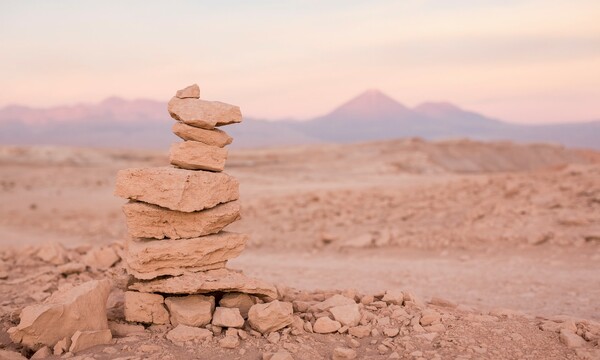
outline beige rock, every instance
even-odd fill
[[[402,305],[404,299],[404,295],[402,291],[398,290],[387,290],[385,294],[382,299],[382,301],[386,302],[387,304]]]
[[[559,336],[560,341],[564,344],[569,348],[576,348],[585,346],[586,342],[583,338],[576,334],[566,329],[561,329]]]
[[[218,326],[232,328],[239,328],[243,327],[244,323],[244,319],[241,315],[239,309],[235,308],[217,307],[213,315],[212,324]]]
[[[335,348],[332,355],[332,359],[335,360],[348,360],[355,359],[357,356],[356,351],[352,349],[348,348],[347,348],[337,347],[339,348]]]
[[[234,336],[226,336],[223,338],[219,340],[219,346],[223,348],[233,349],[238,347],[240,343],[238,336]]]
[[[240,207],[238,201],[233,201],[218,205],[212,208],[200,211],[192,212],[183,212],[171,210],[154,205],[135,201],[130,201],[122,207],[126,217],[128,233],[131,237],[138,238],[153,238],[160,239],[167,238],[171,239],[192,238],[217,233],[226,226],[240,218]]]
[[[115,194],[121,197],[153,204],[173,210],[187,212],[200,211],[224,203],[238,199],[239,195],[239,184],[237,180],[227,174],[201,171],[191,171],[168,167],[156,167],[154,168],[133,168],[119,171],[117,175]]]
[[[105,270],[111,267],[121,259],[114,249],[110,246],[103,246],[94,248],[93,248],[83,256],[82,261],[83,263],[91,268]]]
[[[335,320],[341,323],[342,325],[350,327],[356,326],[360,323],[361,316],[358,304],[347,304],[349,305],[344,305],[332,307],[329,310],[333,316]]]
[[[314,332],[322,334],[332,333],[337,331],[341,328],[341,324],[337,321],[333,320],[328,317],[324,316],[326,317],[321,317],[316,320],[313,326],[313,328]]]
[[[425,326],[431,325],[435,323],[439,323],[441,318],[440,314],[433,310],[427,309],[423,311],[420,321],[420,325]]]
[[[58,266],[56,271],[64,275],[68,275],[78,273],[84,272],[86,269],[86,265],[79,263],[75,262],[71,262]]]
[[[455,308],[459,305],[447,299],[438,297],[432,297],[431,301],[429,303],[432,305],[441,307],[454,308]]]
[[[178,324],[174,329],[170,331],[166,334],[166,338],[172,342],[176,344],[181,344],[187,342],[199,342],[208,339],[212,339],[213,334],[210,330],[202,328],[187,326],[188,325]]]
[[[394,337],[398,335],[399,333],[399,329],[395,327],[387,327],[389,328],[384,328],[383,331],[384,335],[388,337]]]
[[[47,242],[39,247],[38,251],[35,254],[36,257],[45,262],[55,265],[61,265],[67,263],[68,259],[68,253],[64,246],[60,243],[56,242]]]
[[[358,325],[360,326],[350,327],[348,331],[350,335],[351,335],[358,338],[363,338],[368,336],[371,334],[371,330],[369,326],[363,325]]]
[[[71,339],[69,338],[63,338],[54,345],[53,350],[54,355],[60,355],[67,352],[70,347],[71,343]]]
[[[32,355],[30,359],[44,359],[52,355],[52,350],[47,346],[45,346],[41,348]],[[1,355],[0,358],[1,359],[3,359]]]
[[[289,325],[293,322],[293,308],[291,303],[287,302],[281,302],[276,300],[269,303],[260,304],[256,304],[251,307],[248,313],[248,324],[254,329],[264,334],[279,330]]]
[[[288,351],[281,349],[276,353],[272,354],[269,358],[269,360],[294,360],[294,358],[292,356]]]
[[[112,340],[112,335],[110,329],[106,329],[102,330],[80,331],[75,332],[71,339],[71,345],[69,351],[72,353],[76,353],[83,350],[99,345],[110,344]]]
[[[224,170],[225,164],[228,154],[228,150],[227,149],[204,144],[200,142],[192,141],[186,141],[172,144],[170,150],[170,162],[171,164],[183,169],[194,170],[203,170],[220,172]]]
[[[132,322],[137,322],[159,324],[167,324],[169,321],[169,315],[164,305],[164,298],[158,294],[151,294],[132,291],[127,291],[125,294],[124,311],[126,320]]]
[[[168,104],[168,110],[172,118],[187,124],[193,126],[205,129],[212,129],[216,126],[228,125],[229,124],[238,123],[242,121],[242,115],[239,107],[232,105],[216,101],[209,101],[189,98],[181,99],[177,97],[173,97]]]
[[[27,358],[23,356],[19,353],[14,351],[0,349],[0,360],[27,360]]]
[[[339,294],[336,294],[325,300],[310,307],[311,312],[317,312],[329,310],[331,307],[353,304],[357,304],[354,300]]]
[[[120,323],[112,321],[109,321],[108,325],[113,337],[126,337],[133,334],[142,334],[146,332],[144,326],[125,323]]]
[[[242,293],[233,292],[233,293],[225,293],[219,302],[220,307],[237,308],[244,319],[248,318],[248,312],[251,307],[256,303],[255,298],[248,294]]]
[[[170,297],[166,298],[165,303],[169,309],[171,325],[176,326],[180,324],[191,326],[201,327],[210,323],[212,318],[212,314],[215,308],[215,300],[214,296],[193,295],[178,297]]]
[[[207,145],[216,146],[221,148],[232,143],[233,138],[223,131],[219,129],[208,130],[196,127],[190,126],[181,122],[176,122],[172,128],[173,133],[184,140],[195,141],[203,143]]]
[[[216,292],[241,292],[271,298],[277,298],[277,292],[274,286],[245,276],[241,273],[227,269],[218,269],[199,273],[187,273],[180,276],[161,278],[148,281],[142,281],[131,284],[128,288],[144,292],[156,292],[170,294],[198,294]]]
[[[177,276],[189,271],[202,271],[223,268],[227,260],[237,257],[244,248],[248,235],[226,232],[201,237],[174,241],[152,240],[141,240],[127,239],[127,272],[138,279],[146,280],[166,275]]]
[[[60,340],[66,337],[71,337],[76,331],[101,330],[109,329],[106,314],[106,303],[111,287],[111,281],[106,280],[93,280],[72,288],[64,292],[58,291],[53,294],[42,304],[32,305],[23,309],[20,316],[21,321],[19,325],[8,330],[11,338],[15,343],[20,343],[32,349],[36,349],[44,345],[53,346]]]
[[[199,99],[200,97],[200,89],[198,85],[197,84],[193,84],[183,89],[177,91],[175,96],[180,99],[191,98]]]

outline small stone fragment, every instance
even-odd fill
[[[44,346],[34,353],[30,359],[44,359],[52,355],[52,351],[48,346]],[[0,359],[3,359],[1,355],[0,354]]]
[[[220,172],[224,170],[225,163],[227,159],[228,153],[227,149],[209,145],[194,141],[186,141],[172,144],[170,148],[170,155],[169,159],[171,164],[183,169],[194,170],[202,170]]]
[[[215,308],[215,300],[214,296],[193,295],[177,297],[169,297],[165,299],[165,303],[169,310],[171,324],[174,326],[181,324],[189,326],[193,326],[200,327],[211,323],[212,318],[212,314]]]
[[[175,96],[180,99],[191,98],[199,99],[200,97],[200,89],[198,85],[197,84],[193,84],[183,89],[177,91]]]
[[[399,333],[399,329],[394,327],[395,328],[384,328],[383,333],[388,337],[394,337],[398,335]]]
[[[347,305],[335,306],[330,308],[329,310],[332,314],[335,320],[339,322],[343,325],[349,327],[356,326],[359,324],[361,317],[358,304],[349,304]]]
[[[326,300],[314,305],[310,307],[311,312],[317,312],[329,310],[331,307],[353,304],[357,304],[354,300],[349,298],[342,295],[336,294],[327,299]]]
[[[362,338],[367,337],[371,334],[371,330],[369,326],[364,325],[360,325],[358,326],[352,327],[348,329],[349,334],[357,338]]]
[[[184,140],[201,142],[207,145],[216,146],[221,148],[232,143],[233,138],[223,131],[217,128],[210,130],[190,126],[181,122],[176,122],[172,128],[173,133]]]
[[[276,300],[269,303],[261,304],[256,304],[251,307],[248,313],[248,321],[250,326],[254,329],[264,334],[279,330],[289,325],[293,322],[293,308],[291,303],[287,302],[281,302]]]
[[[357,356],[356,351],[352,349],[348,348],[337,347],[333,351],[332,359],[335,360],[340,360],[355,359]]]
[[[112,337],[111,331],[108,329],[103,330],[81,331],[76,331],[71,340],[71,345],[69,350],[72,354],[98,345],[109,344],[111,343]]]
[[[440,319],[441,319],[440,314],[433,310],[427,309],[425,310],[424,310],[421,316],[420,323],[420,325],[425,326],[431,325],[435,323],[439,323]]]
[[[223,338],[219,340],[219,346],[223,348],[232,349],[236,348],[239,346],[240,342],[238,337],[237,335],[235,336],[226,336]]]
[[[56,355],[60,355],[67,352],[70,347],[71,343],[71,339],[69,338],[63,338],[54,345],[53,350],[53,354]]]
[[[313,328],[314,332],[322,334],[332,333],[337,331],[341,328],[341,324],[338,321],[332,320],[328,317],[319,317],[315,322],[313,326]]]
[[[125,323],[118,323],[110,320],[108,325],[113,337],[126,337],[133,334],[142,334],[146,332],[144,326]]]
[[[178,324],[174,329],[170,331],[166,334],[166,338],[172,342],[178,345],[190,341],[197,342],[212,338],[213,334],[211,331],[203,328],[193,327],[181,324]]]
[[[91,268],[96,269],[105,270],[111,267],[121,259],[114,249],[110,246],[104,246],[100,247],[94,248],[84,255],[82,262]]]
[[[235,308],[217,307],[213,315],[212,324],[218,326],[230,328],[241,328],[244,324],[244,320],[240,313],[239,309]]]
[[[169,314],[164,306],[164,299],[161,295],[157,294],[142,293],[133,291],[127,291],[125,294],[125,302],[124,311],[126,320],[132,322],[137,322],[159,324],[167,324],[169,321]]]
[[[38,250],[35,254],[36,257],[45,262],[55,265],[61,265],[67,263],[68,259],[68,253],[64,246],[60,243],[56,242],[47,242],[40,246]]]
[[[566,329],[561,329],[559,336],[560,341],[564,344],[569,348],[576,348],[585,346],[586,342],[583,338],[576,334]]]
[[[402,305],[404,299],[404,295],[402,291],[398,290],[387,290],[385,294],[382,299],[382,301],[386,302],[387,304]]]

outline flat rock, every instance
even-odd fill
[[[91,268],[96,269],[105,270],[111,267],[118,262],[120,258],[116,251],[110,246],[104,246],[98,247],[92,249],[83,256],[82,261],[83,263]]]
[[[198,294],[209,293],[218,291],[223,292],[241,292],[271,298],[273,299],[277,297],[277,290],[273,285],[247,277],[241,273],[227,269],[218,269],[204,272],[194,273],[186,273],[180,276],[160,278],[147,281],[139,281],[134,283],[129,286],[130,289],[149,293],[156,292],[168,294]]]
[[[180,324],[191,326],[201,327],[211,323],[213,312],[215,308],[215,300],[214,296],[193,295],[177,297],[170,297],[166,298],[165,303],[169,309],[171,325],[176,326]]]
[[[111,289],[111,281],[106,280],[93,280],[72,288],[64,292],[58,291],[53,294],[43,303],[26,307],[21,312],[19,325],[8,330],[13,342],[22,344],[34,350],[44,345],[52,347],[60,340],[66,337],[70,338],[77,331],[105,330],[109,328],[106,313],[106,302]]]
[[[212,324],[216,326],[231,328],[241,328],[244,324],[244,319],[240,313],[239,309],[235,308],[217,307],[213,315]]]
[[[157,167],[153,168],[134,168],[118,171],[116,182],[115,195],[132,200],[137,200],[167,208],[173,210],[185,212],[192,212],[214,207],[219,204],[239,199],[239,182],[234,178],[226,174],[202,171],[192,171],[168,167]]]
[[[227,149],[204,144],[196,141],[186,141],[172,144],[170,148],[170,155],[169,159],[171,164],[183,169],[194,170],[203,170],[220,172],[224,170],[225,163],[227,159],[228,151]]]
[[[141,280],[147,280],[166,275],[177,276],[189,271],[204,271],[224,267],[226,261],[239,255],[245,246],[248,236],[244,234],[225,232],[201,237],[174,241],[152,240],[142,240],[128,239],[126,248],[127,254],[127,267],[128,273]]]
[[[326,316],[317,319],[313,326],[313,331],[317,333],[324,334],[336,332],[340,329],[342,325],[337,321],[333,320]]]
[[[149,204],[134,201],[130,201],[122,207],[126,217],[128,233],[131,237],[138,238],[172,239],[191,238],[218,233],[226,226],[240,218],[240,207],[238,201],[233,201],[218,205],[212,208],[200,211],[192,212],[184,212],[176,211]]]
[[[205,129],[212,129],[219,126],[242,122],[242,115],[239,107],[218,101],[209,101],[191,98],[186,98],[182,99],[174,96],[168,103],[168,110],[172,118],[187,124],[193,126]]]
[[[232,137],[222,130],[216,128],[211,130],[204,129],[188,125],[181,122],[176,122],[172,127],[172,132],[183,140],[196,141],[208,145],[220,147],[221,148],[232,143],[233,139]]]
[[[248,318],[248,311],[256,302],[255,298],[248,294],[242,293],[232,292],[234,293],[225,293],[222,297],[219,302],[219,306],[223,307],[232,308],[237,308],[244,319]]]
[[[210,330],[202,328],[187,326],[188,325],[178,324],[174,329],[170,331],[166,334],[166,338],[172,342],[176,344],[181,344],[187,342],[199,342],[208,339],[212,339],[213,334]]]
[[[360,321],[361,316],[358,304],[347,304],[349,305],[344,305],[332,307],[329,310],[333,316],[335,320],[339,322],[344,326],[352,327],[358,325]]]
[[[200,97],[200,89],[198,85],[197,84],[193,84],[183,89],[177,91],[175,96],[180,99],[191,98],[199,99]]]
[[[311,312],[317,312],[329,310],[331,307],[353,304],[357,304],[354,300],[339,294],[336,294],[321,302],[314,305],[310,308]]]
[[[156,294],[143,293],[131,291],[125,292],[124,311],[126,320],[132,322],[137,322],[157,324],[165,324],[169,323],[169,314],[164,305],[164,300],[163,296]]]
[[[113,337],[126,337],[133,334],[141,334],[145,333],[145,326],[126,323],[118,323],[110,320],[108,325]]]
[[[293,307],[291,303],[287,302],[281,302],[277,300],[268,303],[256,304],[251,307],[248,314],[248,324],[254,329],[264,334],[276,331],[292,324],[293,320]]]
[[[109,329],[103,330],[81,331],[76,331],[71,340],[71,345],[69,349],[70,353],[76,353],[83,350],[99,345],[110,344],[112,340],[112,335]]]

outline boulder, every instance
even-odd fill
[[[256,304],[251,307],[248,314],[248,324],[254,329],[264,334],[279,330],[293,323],[293,308],[291,303],[287,302],[281,302],[276,300],[269,303]]]
[[[196,141],[186,141],[172,144],[170,148],[170,155],[169,159],[171,164],[183,169],[194,170],[203,170],[219,172],[224,170],[225,163],[227,159],[228,153],[227,149],[204,144]]]
[[[239,328],[243,327],[244,323],[244,319],[240,313],[239,309],[235,308],[217,307],[213,315],[212,324],[216,326],[231,328]]]
[[[175,326],[180,324],[199,327],[207,325],[211,322],[213,312],[215,308],[215,299],[213,296],[189,295],[190,296],[174,297],[170,297],[166,298],[165,303],[169,311],[171,324]]]
[[[229,124],[238,123],[242,121],[242,115],[239,107],[221,102],[215,101],[209,101],[191,98],[186,98],[182,99],[174,96],[168,103],[168,110],[172,118],[189,125],[205,129],[212,129],[216,126],[228,125]]]
[[[218,205],[212,208],[200,211],[192,212],[183,212],[171,210],[154,205],[135,201],[130,201],[122,207],[126,217],[128,235],[135,238],[149,238],[162,239],[167,238],[171,239],[192,238],[218,233],[226,226],[240,218],[240,207],[238,201],[233,201]]]
[[[256,303],[255,298],[250,295],[243,293],[232,292],[232,293],[225,293],[219,302],[220,307],[237,308],[244,319],[248,318],[248,312],[251,307]]]
[[[93,280],[72,288],[66,291],[58,291],[53,294],[41,304],[29,306],[23,309],[20,316],[21,321],[18,326],[11,328],[8,331],[13,342],[22,344],[33,349],[37,349],[45,345],[51,347],[65,337],[70,338],[77,331],[108,330],[108,323],[106,313],[106,302],[111,289],[111,281],[106,280]]]
[[[99,345],[110,344],[112,340],[111,332],[108,328],[104,330],[80,331],[75,332],[71,339],[71,345],[69,349],[70,353],[76,353],[83,350]]]
[[[316,333],[324,334],[336,332],[341,328],[341,324],[337,321],[333,320],[326,316],[317,319],[313,326],[313,331]]]
[[[210,330],[202,328],[187,326],[188,325],[178,324],[174,329],[170,331],[166,334],[166,338],[172,342],[178,345],[182,344],[186,342],[198,342],[203,341],[207,339],[212,339],[213,334]]]
[[[130,291],[125,292],[124,311],[126,320],[132,322],[137,322],[157,324],[167,324],[169,321],[169,314],[164,305],[164,297],[158,294],[152,294]]]
[[[208,130],[191,126],[177,121],[172,128],[173,133],[184,140],[195,141],[208,145],[220,147],[224,147],[232,143],[233,138],[223,131],[219,129]]]
[[[127,267],[128,273],[139,279],[147,280],[166,275],[177,276],[189,271],[202,271],[223,268],[227,260],[237,257],[245,247],[248,236],[244,234],[221,232],[216,234],[195,238],[172,241],[136,239],[127,239]]]
[[[221,203],[237,200],[239,196],[239,184],[236,179],[226,174],[202,171],[191,171],[169,167],[156,167],[154,168],[132,168],[119,171],[116,180],[115,195],[132,200],[137,200],[167,208],[173,210],[185,212],[193,212],[211,208]]]
[[[199,294],[215,292],[241,292],[271,298],[273,299],[277,297],[277,291],[274,286],[245,276],[241,273],[227,269],[218,269],[204,272],[194,273],[186,273],[180,276],[159,278],[147,281],[141,281],[135,282],[129,286],[130,289],[145,292],[151,293],[155,292],[169,294]]]
[[[198,85],[197,84],[193,84],[183,89],[177,91],[175,96],[178,98],[183,99],[190,98],[199,99],[200,97],[200,89]]]
[[[352,327],[358,325],[360,321],[361,316],[358,304],[347,304],[349,305],[344,305],[332,307],[329,310],[333,316],[335,320],[339,322],[344,326]]]

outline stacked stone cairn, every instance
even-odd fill
[[[290,324],[292,313],[291,304],[276,302],[277,291],[273,286],[245,276],[241,273],[224,267],[228,260],[238,256],[245,246],[248,236],[222,230],[226,226],[240,218],[239,184],[236,179],[223,172],[228,153],[224,147],[232,142],[232,137],[216,127],[242,122],[242,116],[239,107],[220,102],[201,100],[199,86],[193,85],[177,92],[168,105],[168,110],[175,123],[172,130],[183,142],[173,144],[170,150],[170,162],[172,166],[121,170],[117,176],[115,194],[130,201],[123,206],[128,230],[125,263],[130,279],[125,296],[125,316],[127,321],[154,324],[171,324],[177,327],[193,327],[197,330],[207,331],[213,327],[242,328],[252,306],[255,320],[250,315],[249,326],[260,328],[261,316],[274,311],[282,316],[281,328]]]

